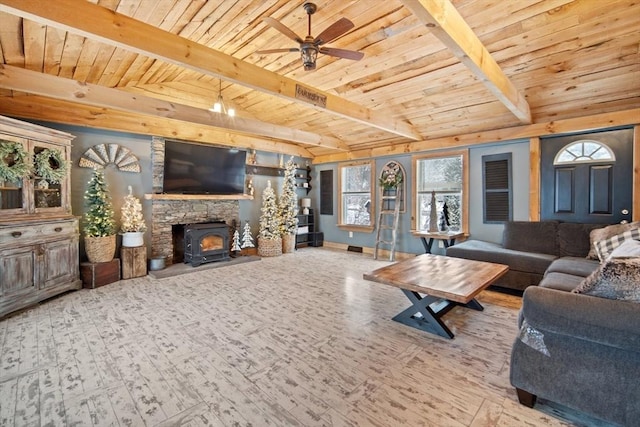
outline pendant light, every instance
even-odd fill
[[[219,80],[219,89],[217,101],[214,104],[209,110],[216,113],[223,113],[230,117],[235,117],[235,109],[231,108],[227,108],[224,103],[222,96],[221,80]]]

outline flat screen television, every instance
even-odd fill
[[[193,143],[189,143],[174,141],[165,141],[165,151],[163,189],[164,193],[175,194],[231,195],[244,193],[246,170],[246,151],[232,148]]]

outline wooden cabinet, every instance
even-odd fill
[[[70,189],[70,166],[65,178],[58,183],[49,182],[33,174],[18,182],[0,182],[0,317],[65,291],[80,288],[78,242],[79,237],[78,220],[71,213],[69,187]],[[45,149],[59,150],[65,161],[70,162],[70,146],[73,135],[0,116],[0,140],[20,143],[32,157]]]

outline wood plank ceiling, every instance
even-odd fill
[[[626,113],[626,121],[640,122],[640,71],[640,4],[635,0],[393,0],[375,1],[315,0],[319,10],[312,16],[312,34],[316,35],[343,16],[354,22],[356,27],[327,46],[364,52],[364,60],[352,61],[319,54],[315,71],[304,71],[298,53],[256,54],[257,50],[293,47],[296,43],[263,22],[262,17],[274,17],[303,38],[307,33],[307,17],[300,1],[265,0],[59,0],[53,3],[34,0],[0,0],[0,114],[64,123],[218,143],[326,159],[337,159],[411,146],[428,147],[429,141],[505,129],[610,113]],[[237,117],[229,120],[207,110],[217,98],[221,83],[223,100],[237,109]],[[296,85],[326,97],[326,106],[315,106],[295,97]]]

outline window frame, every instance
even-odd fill
[[[482,189],[483,221],[484,224],[502,224],[513,219],[513,180],[512,157],[512,153],[510,152],[490,155],[483,155],[481,159],[482,165]],[[487,189],[486,174],[486,167],[488,162],[505,161],[507,162],[507,187],[499,189]],[[487,193],[499,194],[497,193],[506,193],[508,198],[508,218],[503,220],[487,220]]]
[[[419,160],[460,156],[462,164],[462,193],[461,197],[462,209],[461,228],[460,232],[468,237],[469,223],[469,149],[462,149],[460,150],[451,150],[425,153],[412,156],[412,197],[413,203],[411,219],[411,230],[418,233],[426,231],[418,229],[419,214],[417,210],[419,209],[418,202],[418,169],[417,165]]]
[[[367,160],[365,161],[357,161],[338,164],[338,219],[337,227],[345,231],[368,232],[372,232],[375,228],[375,214],[376,210],[375,205],[376,201],[375,196],[376,183],[374,179],[375,175],[375,164],[373,160]],[[343,203],[343,171],[345,168],[361,166],[364,165],[369,165],[370,170],[369,181],[370,179],[369,199],[371,204],[369,209],[370,213],[370,224],[365,226],[364,225],[348,224],[343,223],[344,211],[345,207]]]

